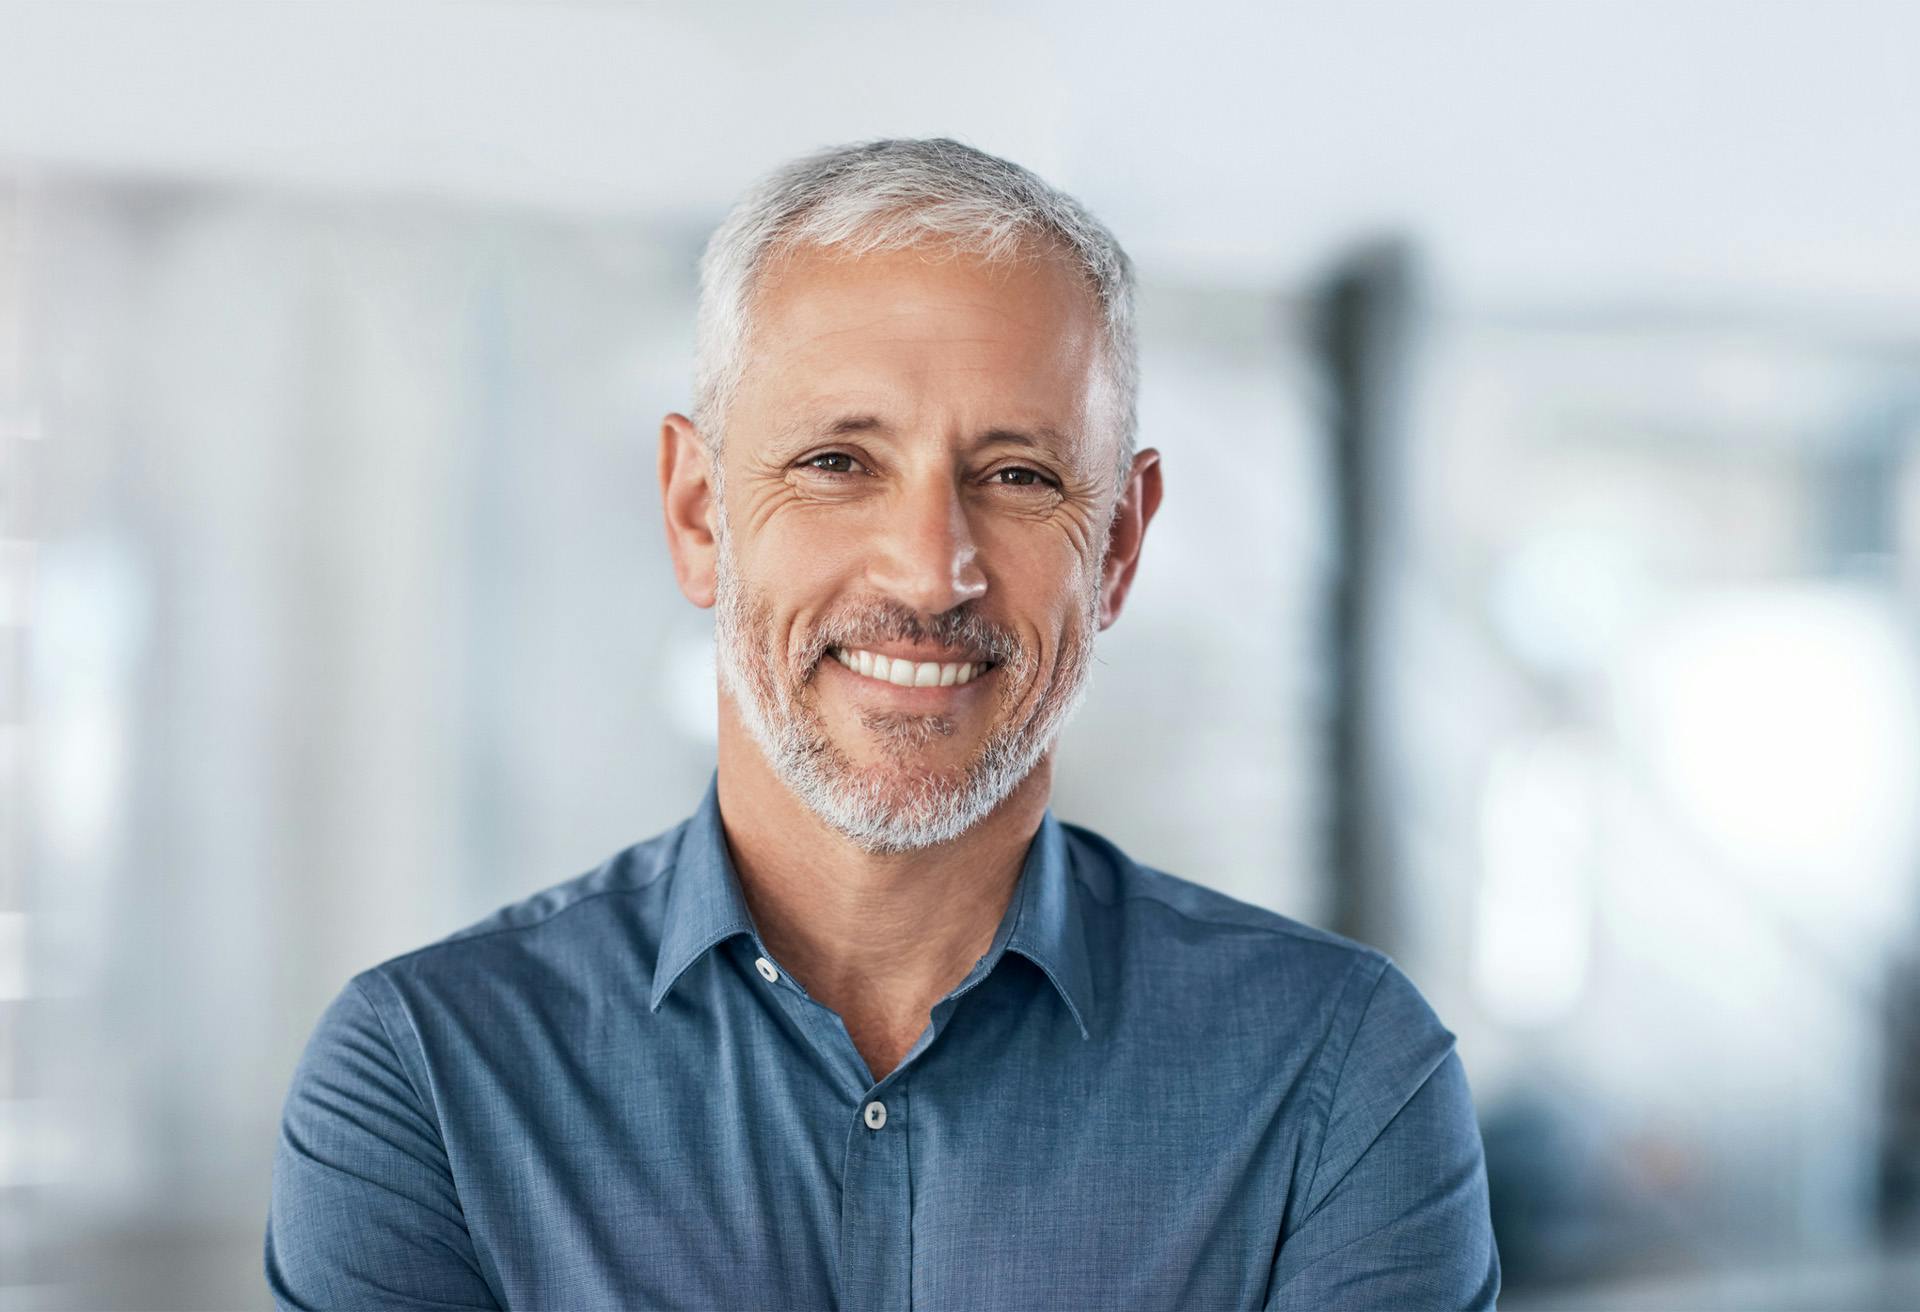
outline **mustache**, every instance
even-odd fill
[[[988,620],[968,603],[927,618],[900,604],[876,599],[839,613],[821,622],[815,631],[811,665],[824,657],[829,647],[858,648],[889,641],[932,645],[964,653],[969,660],[1016,666],[1022,663],[1026,651],[1014,633]]]

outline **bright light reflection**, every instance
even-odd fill
[[[1881,594],[1863,586],[1829,582],[1753,590],[1690,605],[1643,646],[1622,685],[1621,726],[1681,815],[1735,866],[1767,882],[1781,898],[1827,909],[1824,914],[1871,924],[1897,912],[1915,839],[1914,801],[1920,788],[1920,710],[1916,706],[1912,649]]]
[[[1482,791],[1480,824],[1483,864],[1477,899],[1471,977],[1476,993],[1491,1017],[1511,1026],[1541,1025],[1566,1015],[1580,999],[1586,983],[1591,949],[1593,861],[1596,832],[1593,773],[1587,748],[1572,740],[1542,740],[1499,749],[1490,765]]]

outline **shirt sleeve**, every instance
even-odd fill
[[[1464,1071],[1453,1038],[1397,965],[1383,962],[1333,1085],[1326,1135],[1300,1220],[1281,1240],[1265,1307],[1276,1310],[1340,1309],[1493,1309],[1500,1285],[1500,1266],[1490,1220],[1483,1148]]]
[[[498,1306],[480,1269],[431,1105],[411,1078],[361,978],[349,983],[322,1016],[296,1072],[284,1109],[276,1151],[265,1243],[265,1270],[268,1287],[280,1308],[491,1309]]]

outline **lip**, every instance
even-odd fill
[[[963,685],[945,686],[904,686],[877,679],[848,668],[830,654],[822,657],[818,665],[819,677],[847,680],[851,692],[905,709],[935,710],[952,707],[977,697],[989,680],[997,676],[1002,666],[996,664]],[[883,655],[892,654],[883,649],[869,648]]]

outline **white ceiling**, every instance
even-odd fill
[[[1355,234],[1398,227],[1418,234],[1454,296],[1496,305],[1777,300],[1897,317],[1920,312],[1920,4],[1855,2],[1311,3],[810,4],[332,3],[50,0],[0,4],[0,159],[56,168],[448,197],[705,225],[763,167],[818,144],[879,135],[948,133],[1023,161],[1080,194],[1115,227],[1150,277],[1295,285]]]

